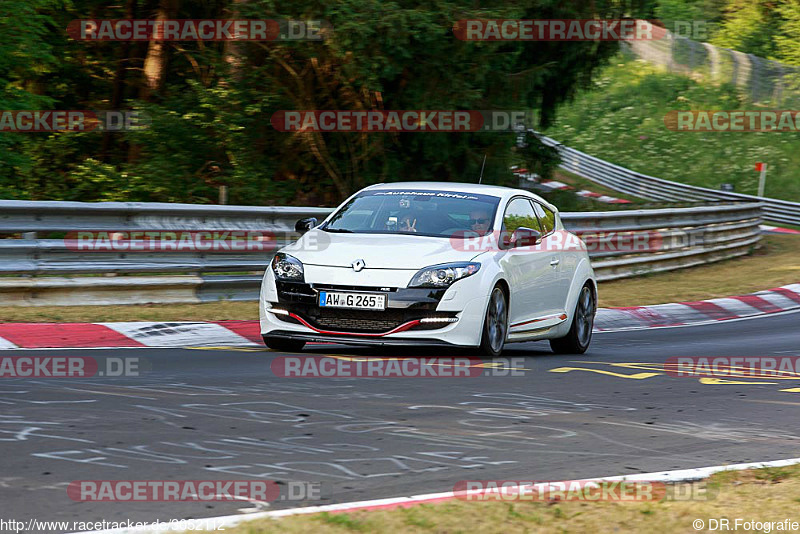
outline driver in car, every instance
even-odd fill
[[[470,229],[480,235],[484,235],[488,231],[490,224],[490,215],[484,210],[472,210],[469,215],[470,219],[469,220]]]

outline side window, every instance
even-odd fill
[[[540,230],[540,226],[533,208],[530,201],[524,198],[514,198],[508,205],[505,212],[503,222],[505,231],[510,234],[520,227],[526,227],[535,230]]]
[[[536,202],[534,202],[535,209],[540,221],[543,232],[543,236],[554,231],[555,227],[555,215],[553,212]]]

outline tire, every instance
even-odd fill
[[[508,330],[508,302],[504,292],[499,286],[495,286],[490,295],[486,313],[484,320],[480,348],[480,353],[485,356],[494,358],[499,356],[503,350]]]
[[[550,340],[551,349],[556,353],[567,354],[583,354],[588,348],[591,341],[593,324],[596,311],[596,302],[594,294],[590,286],[588,284],[583,287],[579,296],[572,322],[568,334],[564,337]]]
[[[303,341],[276,337],[263,336],[264,342],[267,347],[273,350],[284,352],[300,352],[307,342]]]

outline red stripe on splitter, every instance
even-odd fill
[[[800,294],[794,292],[788,289],[784,288],[776,288],[768,291],[780,294],[800,304]]]
[[[735,296],[730,298],[738,300],[764,313],[772,313],[781,311],[781,308],[762,298],[754,295],[746,295],[742,296]]]
[[[122,334],[103,325],[86,323],[4,323],[0,325],[0,336],[12,342],[21,348],[80,348],[103,347],[143,347],[144,345]]]
[[[715,304],[705,301],[701,301],[699,302],[683,302],[681,304],[692,308],[715,320],[726,320],[739,318],[739,316],[724,308]]]
[[[405,331],[421,323],[420,320],[412,320],[402,324],[389,331],[381,333],[359,333],[345,332],[321,330],[313,326],[301,317],[291,312],[288,315],[299,321],[305,326],[319,333],[328,335],[347,336],[370,337],[382,337],[391,334]]]
[[[235,333],[252,341],[262,343],[262,339],[259,321],[255,320],[245,321],[247,320],[228,320],[224,321],[215,321],[214,323],[234,332]]]

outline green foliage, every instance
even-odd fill
[[[745,132],[676,132],[666,129],[663,119],[670,110],[752,109],[753,105],[741,100],[734,87],[703,84],[681,75],[665,73],[644,62],[619,59],[598,76],[594,91],[582,93],[573,103],[559,109],[558,121],[546,133],[563,144],[648,175],[688,184],[718,189],[722,183],[733,183],[737,193],[757,194],[758,173],[753,170],[755,162],[768,162],[766,196],[800,202],[800,182],[797,178],[797,170],[800,166],[800,134],[792,132],[749,133]]]
[[[779,30],[780,22],[772,0],[732,0],[728,7],[725,19],[719,31],[712,41],[714,45],[756,55],[765,58],[774,58],[776,51],[775,35]]]
[[[43,76],[49,75],[57,66],[57,60],[53,53],[52,40],[54,31],[52,18],[46,11],[56,9],[66,3],[55,0],[4,0],[0,4],[0,34],[4,36],[0,41],[0,110],[46,109],[54,103],[53,98],[42,93],[37,81]],[[41,136],[26,137],[13,134],[0,134],[0,196],[7,198],[27,198],[30,193],[24,187],[19,189],[18,184],[29,180],[33,162],[29,154]]]
[[[777,55],[780,60],[786,63],[793,65],[800,66],[800,3],[787,1],[779,3],[776,9],[782,19],[781,32],[775,36]]]
[[[524,167],[533,173],[537,174],[543,179],[551,179],[560,162],[560,158],[556,148],[545,145],[538,140],[538,137],[528,131],[526,131],[519,144],[513,149],[517,156],[522,162]]]
[[[800,4],[795,0],[728,0],[723,22],[718,32],[712,41],[715,45],[770,59],[774,59],[791,65],[800,66]],[[672,2],[677,0],[667,0]]]
[[[656,19],[664,23],[665,27],[670,30],[677,30],[677,21],[684,22],[702,21],[702,25],[697,25],[697,30],[707,34],[694,36],[682,35],[696,40],[707,41],[716,33],[724,15],[723,11],[727,0],[659,0],[658,5],[655,10]]]
[[[156,0],[128,0],[111,4],[97,0],[4,0],[0,5],[0,109],[135,109],[152,118],[147,129],[122,133],[0,134],[0,195],[7,198],[150,201],[216,203],[220,186],[228,186],[230,204],[331,204],[369,183],[405,180],[475,181],[487,156],[484,183],[508,183],[514,133],[411,133],[397,134],[278,132],[269,123],[277,110],[354,109],[415,110],[536,110],[544,127],[554,119],[556,107],[592,83],[594,71],[616,52],[616,42],[465,42],[454,37],[453,22],[473,18],[590,18],[651,17],[655,4],[650,0],[602,0],[588,4],[548,0],[492,1],[468,5],[454,0],[418,1],[340,0],[336,2],[257,0],[246,1],[182,2],[175,18],[190,19],[232,17],[258,19],[322,19],[330,22],[334,30],[325,41],[225,42],[166,42],[167,60],[156,65],[164,83],[154,91],[145,90],[144,66],[151,42],[79,42],[69,39],[64,31],[71,19],[155,17]],[[553,155],[532,139],[523,156],[529,166],[547,172],[557,163]]]

